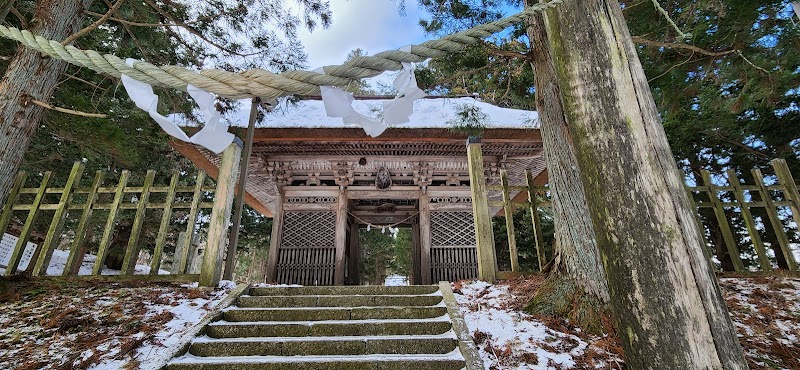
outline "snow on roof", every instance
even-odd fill
[[[414,111],[408,123],[398,125],[394,127],[425,128],[444,128],[449,127],[448,121],[456,119],[456,115],[464,105],[475,106],[488,117],[487,128],[533,128],[537,126],[538,114],[534,111],[529,111],[498,107],[471,97],[461,97],[459,98],[429,98],[417,100],[414,105]],[[333,118],[326,115],[324,105],[321,100],[304,100],[296,103],[279,105],[258,127],[266,127],[287,128],[291,127],[314,128],[344,128],[357,126],[343,123],[341,118]],[[356,111],[368,117],[378,117],[381,113],[383,100],[356,100],[353,105]],[[246,126],[247,119],[237,119],[233,126],[242,127]]]

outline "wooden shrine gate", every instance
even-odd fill
[[[369,224],[395,224],[411,227],[414,234],[412,252],[412,284],[427,284],[445,280],[452,281],[477,277],[477,258],[471,200],[468,186],[420,189],[413,186],[400,186],[387,190],[338,190],[315,187],[298,186],[285,188],[276,208],[274,221],[267,280],[283,284],[320,285],[339,285],[357,282],[359,252],[358,229]],[[378,209],[384,207],[393,208],[398,203],[397,209]]]

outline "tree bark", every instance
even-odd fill
[[[584,188],[581,182],[573,140],[560,99],[560,90],[557,84],[555,67],[551,58],[546,32],[541,14],[536,14],[530,18],[527,31],[531,44],[536,93],[536,103],[548,172],[555,229],[555,249],[554,273],[563,274],[574,281],[578,288],[603,303],[608,303],[609,299],[608,287],[598,251],[590,214],[587,205]],[[525,0],[529,7],[536,0]]]
[[[44,108],[30,103],[29,98],[47,102],[50,98],[59,78],[67,66],[66,62],[45,57],[36,51],[21,46],[10,63],[0,83],[0,116],[2,120],[0,134],[0,204],[4,204],[28,146],[43,116]],[[37,2],[31,33],[53,40],[61,40],[80,29],[82,21],[82,11],[90,4],[92,0],[53,0]]]
[[[634,369],[746,369],[747,365],[714,276],[704,256],[701,235],[680,178],[649,87],[617,0],[582,0],[566,2],[546,12],[545,21],[563,107],[575,148],[581,181],[584,187],[602,261],[608,280],[612,308],[625,352],[628,366]]]

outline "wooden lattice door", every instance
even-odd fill
[[[453,281],[477,278],[478,274],[477,254],[474,224],[472,212],[437,211],[439,212],[431,212],[431,244],[430,259],[431,277],[433,282],[444,281]]]
[[[283,284],[318,285],[334,285],[336,248],[335,242],[336,236],[336,212],[330,211],[285,211],[283,220],[282,235],[278,251],[277,270],[277,282]]]

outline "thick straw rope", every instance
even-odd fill
[[[530,13],[556,7],[565,0],[552,0],[530,6],[526,11],[492,22],[410,47],[410,52],[398,50],[385,51],[372,56],[354,58],[344,64],[323,67],[324,73],[299,70],[283,72],[279,74],[260,69],[249,70],[239,73],[213,69],[196,72],[177,66],[158,66],[142,61],[136,61],[131,68],[119,57],[108,54],[102,55],[94,50],[82,50],[70,45],[63,46],[60,42],[33,35],[28,31],[0,25],[0,36],[18,41],[28,47],[58,59],[119,78],[123,74],[154,86],[167,87],[185,91],[188,83],[226,98],[237,99],[260,97],[267,100],[288,95],[320,95],[320,86],[343,86],[354,80],[377,76],[385,71],[394,71],[402,69],[402,62],[421,62],[430,58],[443,57],[450,53],[461,51],[468,45],[476,44],[481,40],[525,19]]]

